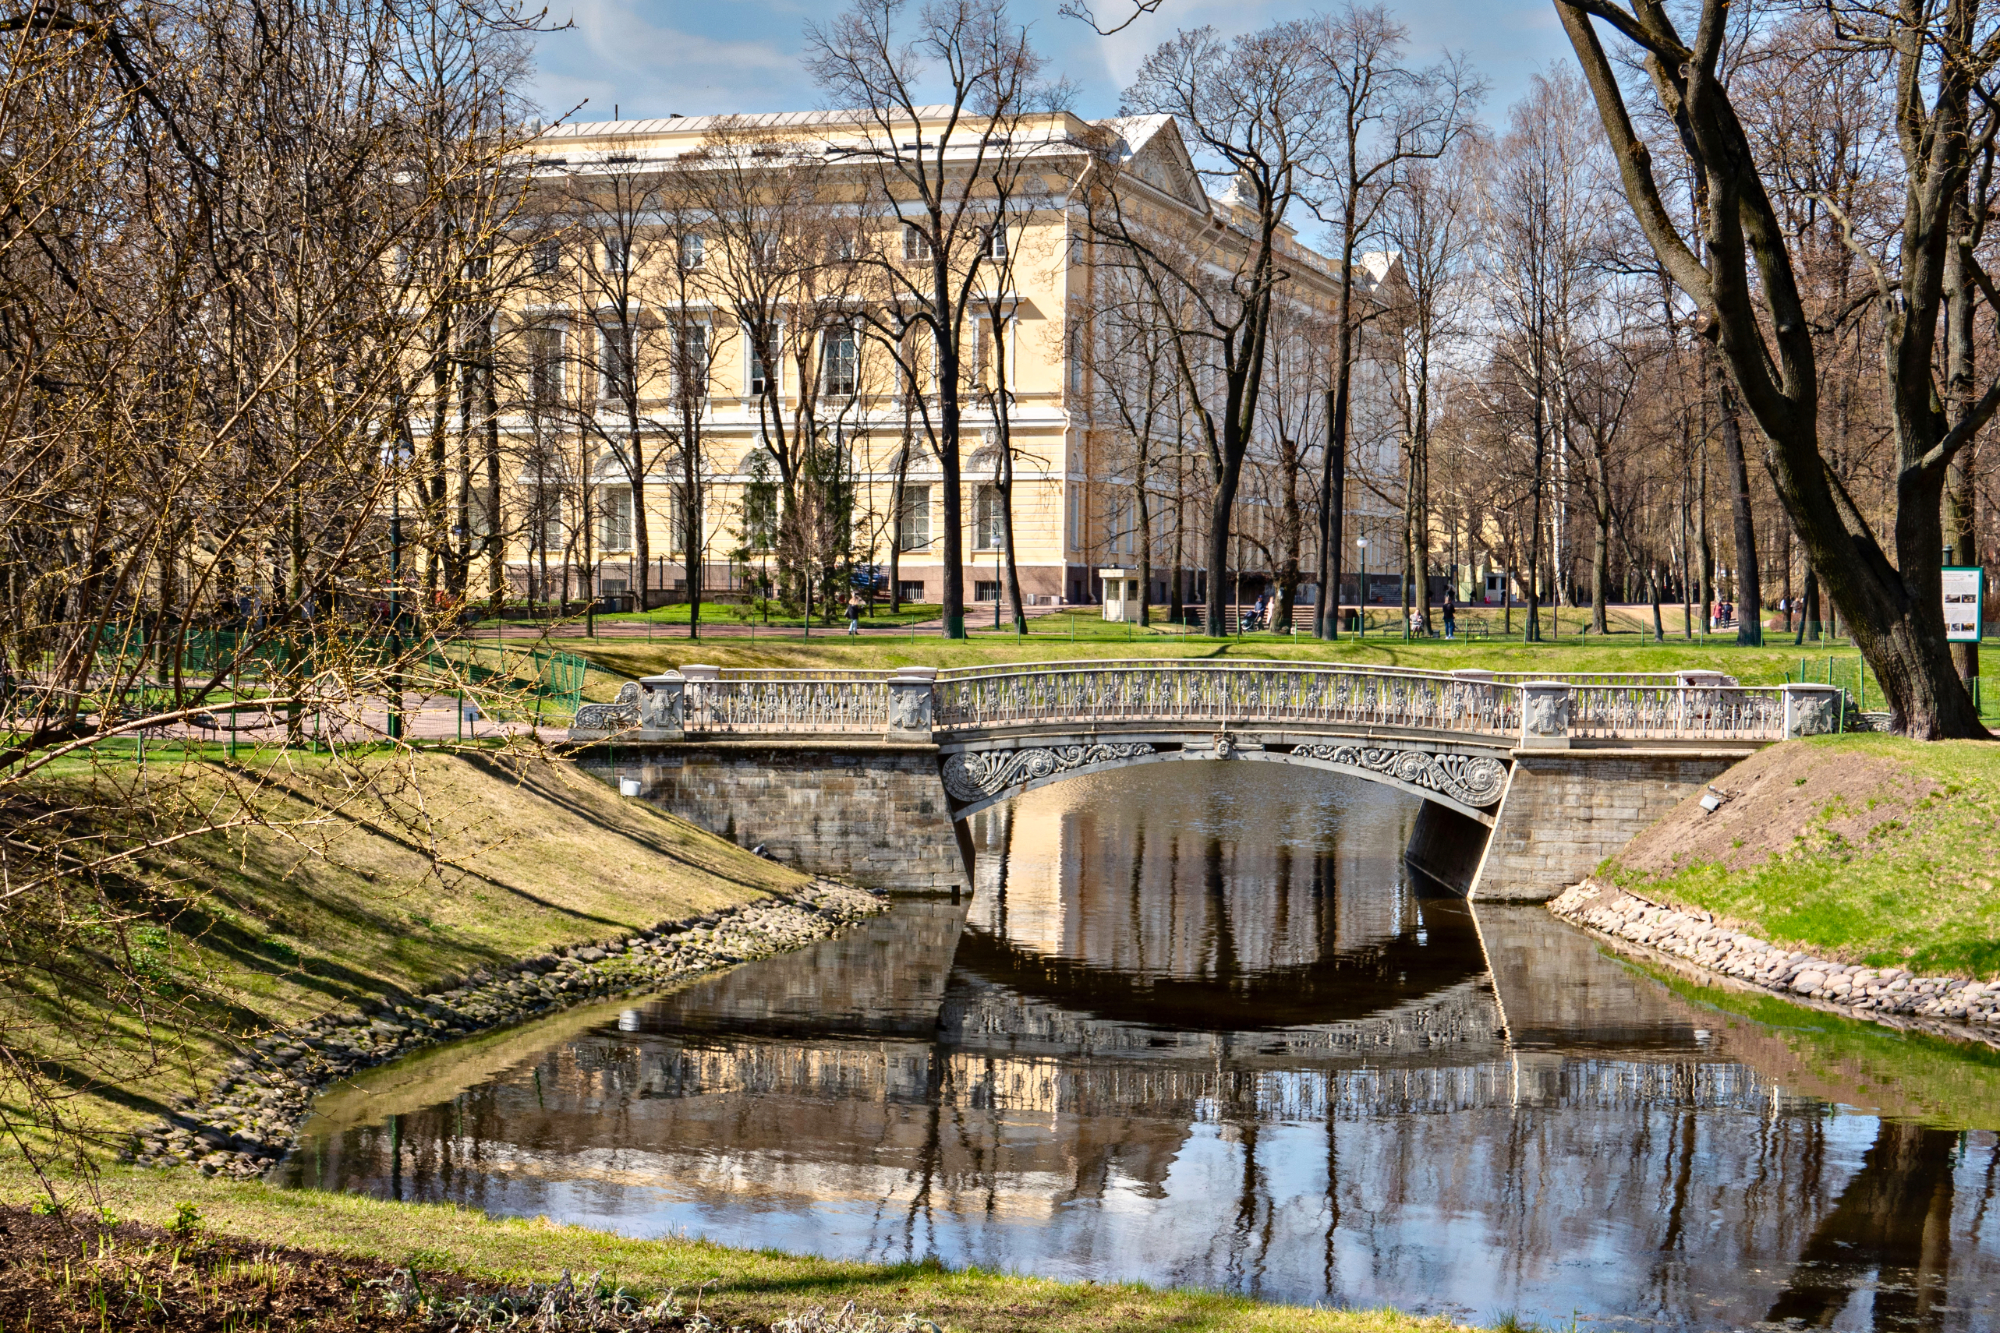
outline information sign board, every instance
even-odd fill
[[[1948,642],[1979,642],[1983,620],[1983,569],[1978,566],[1947,566],[1942,571],[1943,610]]]

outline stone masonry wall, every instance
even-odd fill
[[[940,778],[936,751],[931,746],[702,741],[596,746],[579,757],[582,766],[610,783],[623,776],[640,778],[643,799],[747,848],[762,846],[777,861],[867,888],[889,890],[947,890],[971,884]]]
[[[1482,823],[1443,805],[1426,800],[1420,808],[1405,853],[1406,860],[1440,886],[1461,894],[1467,893],[1478,870],[1488,839],[1489,829]]]
[[[1517,752],[1516,764],[1470,896],[1478,900],[1543,902],[1578,883],[1606,858],[1684,799],[1745,755],[1728,752],[1665,754],[1578,749],[1569,751]]]

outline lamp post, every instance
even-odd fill
[[[1365,638],[1367,597],[1368,589],[1367,554],[1368,541],[1365,537],[1357,538],[1356,544],[1359,549],[1360,568],[1360,584],[1357,600],[1357,620],[1361,636]]]

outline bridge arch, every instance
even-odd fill
[[[1080,776],[1155,763],[1231,761],[1277,763],[1341,774],[1388,786],[1442,806],[1490,828],[1495,820],[1494,809],[1505,792],[1511,760],[1506,751],[1485,752],[1465,746],[1383,742],[1364,738],[1326,738],[1274,743],[1224,733],[1136,739],[1122,736],[1051,742],[1047,740],[942,747],[941,776],[956,822],[1029,791]]]

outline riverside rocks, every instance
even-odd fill
[[[1708,912],[1687,912],[1662,906],[1628,891],[1589,878],[1547,903],[1556,916],[1609,936],[1689,961],[1700,967],[1792,999],[1813,1002],[1859,1017],[1905,1026],[1920,1025],[1972,1031],[1991,1043],[2000,1033],[2000,980],[1985,982],[1943,977],[1916,977],[1906,969],[1849,965],[1787,950],[1723,926]]]
[[[205,1174],[244,1178],[266,1172],[289,1150],[317,1092],[327,1083],[424,1047],[547,1014],[573,1004],[642,989],[789,950],[832,936],[847,925],[886,907],[879,895],[820,879],[788,900],[751,904],[680,923],[664,923],[632,937],[559,950],[490,972],[483,968],[461,983],[415,999],[393,994],[367,1012],[339,1011],[257,1040],[245,1055],[228,1063],[209,1100],[180,1109],[165,1122],[141,1133],[131,1155],[138,1163],[166,1167],[192,1163]]]

